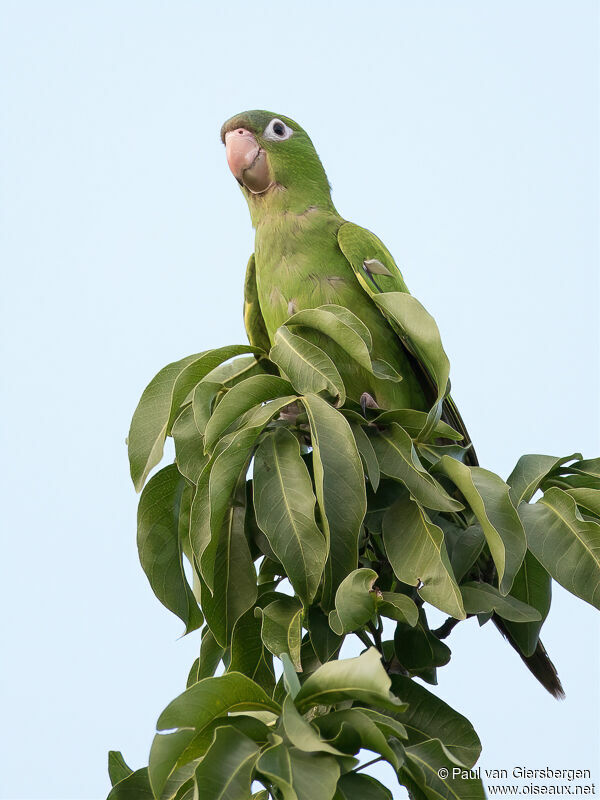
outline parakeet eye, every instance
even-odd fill
[[[275,118],[268,124],[262,136],[266,139],[274,141],[282,141],[290,138],[293,134],[293,130],[279,119]]]

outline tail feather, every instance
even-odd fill
[[[551,695],[557,699],[565,699],[565,693],[558,675],[556,668],[550,659],[544,646],[539,639],[534,653],[530,656],[523,655],[517,645],[511,638],[501,618],[494,615],[492,619],[498,629],[516,651],[529,670]]]

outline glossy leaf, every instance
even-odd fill
[[[175,444],[176,460],[179,471],[194,484],[196,484],[202,471],[208,462],[208,458],[204,452],[204,440],[196,425],[191,404],[186,406],[176,419],[173,425],[172,433]]]
[[[397,423],[414,439],[418,438],[421,442],[425,441],[420,434],[427,422],[428,413],[412,409],[392,409],[384,411],[375,418],[374,422],[380,426],[386,426],[393,422]],[[431,435],[427,440],[438,438],[444,438],[454,441],[458,441],[462,439],[462,434],[454,429],[444,421],[439,420],[433,430]]]
[[[337,755],[343,755],[340,751],[333,747],[319,736],[318,730],[300,714],[296,707],[292,698],[288,695],[284,701],[281,720],[286,735],[292,745],[305,752],[312,753],[322,752]]]
[[[395,713],[394,717],[404,725],[408,734],[408,744],[413,745],[432,739],[439,739],[457,761],[469,768],[475,764],[481,752],[481,743],[471,723],[442,700],[412,679],[399,675],[392,675],[392,690],[407,702],[406,710]]]
[[[327,543],[315,520],[315,498],[309,472],[301,456],[298,440],[288,430],[280,429],[263,441],[256,452],[254,470],[254,503],[257,523],[266,536],[276,556],[283,565],[294,589],[303,602],[310,603],[314,597],[322,575],[327,556]]]
[[[412,599],[403,593],[387,592],[383,591],[377,601],[377,609],[381,615],[394,620],[406,623],[410,626],[416,625],[418,621],[418,608]]]
[[[393,800],[390,790],[373,777],[365,774],[351,772],[341,776],[337,788],[337,792],[333,800]]]
[[[360,747],[380,755],[392,765],[395,770],[399,769],[400,763],[395,752],[389,745],[386,737],[375,723],[359,709],[352,708],[333,712],[315,718],[314,723],[318,728],[324,738],[334,739],[343,724],[348,725],[358,736],[360,740]]]
[[[318,308],[301,310],[289,318],[285,323],[287,328],[298,326],[315,330],[324,334],[346,352],[351,359],[368,371],[372,371],[370,352],[372,344],[370,331],[365,324],[348,309],[337,305],[325,305]]]
[[[521,456],[506,482],[510,487],[510,495],[516,507],[522,502],[529,502],[546,477],[558,466],[577,458],[581,459],[581,454],[575,453],[563,458],[536,454],[529,454]]]
[[[480,525],[476,524],[464,529],[454,526],[445,525],[443,529],[450,562],[457,582],[461,581],[478,559],[486,542],[484,533]]]
[[[575,501],[578,507],[585,513],[591,514],[600,517],[600,488],[583,488],[577,488],[567,489],[566,493],[570,495]]]
[[[283,653],[288,653],[297,672],[301,670],[300,650],[302,635],[301,631],[302,615],[302,605],[297,597],[283,597],[270,603],[263,609],[261,637],[265,645],[274,655],[279,656]]]
[[[147,767],[133,772],[123,779],[114,785],[106,800],[155,800],[150,785]]]
[[[378,489],[380,481],[380,469],[376,454],[370,439],[360,425],[355,423],[351,423],[351,427],[361,459],[370,483],[374,492]]]
[[[396,576],[404,583],[419,587],[418,592],[423,599],[445,612],[458,619],[465,619],[465,614],[460,593],[452,571],[446,550],[443,532],[438,526],[434,525],[420,506],[406,495],[398,500],[386,513],[383,520],[383,533],[386,552]]]
[[[279,713],[280,707],[254,681],[239,673],[232,672],[218,677],[205,678],[187,689],[170,703],[161,714],[157,723],[157,729],[162,730],[181,727],[186,728],[202,729],[217,717],[229,712],[258,710]]]
[[[197,766],[194,777],[197,796],[203,800],[250,800],[251,792],[252,773],[259,753],[259,748],[253,741],[231,726],[217,728],[213,742],[202,761]]]
[[[394,646],[396,657],[402,666],[410,672],[418,673],[422,670],[442,666],[448,663],[451,656],[451,652],[447,645],[439,639],[430,631],[424,611],[420,608],[419,617],[416,626],[409,626],[401,622],[397,623],[394,639]]]
[[[462,509],[463,505],[449,495],[439,482],[425,470],[417,455],[411,438],[405,430],[395,423],[391,425],[372,438],[372,443],[380,465],[381,472],[403,483],[414,498],[427,508],[442,511],[457,511]]]
[[[275,684],[272,656],[266,649],[261,638],[261,619],[254,614],[254,609],[250,609],[237,620],[233,631],[231,645],[231,657],[228,671],[240,672],[253,680],[269,694],[272,694]]]
[[[407,759],[401,773],[400,780],[406,772],[427,797],[446,800],[486,800],[486,794],[481,780],[472,776],[467,772],[460,775],[454,775],[453,769],[457,766],[448,756],[439,740],[432,739],[406,748],[406,755]]]
[[[217,642],[209,628],[206,625],[202,632],[199,658],[195,660],[189,674],[186,686],[189,686],[207,677],[212,677],[218,666],[224,654],[224,650]]]
[[[358,538],[366,509],[366,495],[364,475],[355,440],[347,420],[324,400],[316,395],[309,395],[301,399],[308,413],[313,451],[313,470],[318,503],[321,513],[321,520],[326,533],[329,546],[329,554],[325,569],[324,582],[321,604],[328,611],[333,605],[336,590],[344,577],[358,566]]]
[[[495,587],[483,582],[472,582],[461,585],[461,589],[465,610],[470,614],[474,614],[494,612],[504,619],[519,623],[541,621],[541,615],[538,610],[517,599],[513,595],[502,596]]]
[[[193,593],[187,582],[183,568],[181,544],[179,540],[179,512],[185,481],[174,464],[164,468],[153,477],[143,491],[138,508],[138,526],[137,541],[141,565],[157,598],[184,622],[186,634],[202,625],[203,618]]]
[[[469,467],[445,455],[438,464],[438,468],[452,480],[465,497],[483,530],[498,573],[500,593],[507,594],[522,563],[527,547],[523,526],[509,495],[509,487],[495,474],[480,467]]]
[[[550,488],[538,502],[532,505],[523,504],[518,508],[526,530],[529,549],[550,575],[566,589],[595,607],[600,609],[600,524],[583,520],[572,497],[558,488]]]
[[[289,747],[280,740],[273,746],[263,751],[257,763],[257,769],[267,777],[280,790],[283,800],[332,800],[340,773],[339,764],[335,757],[325,754],[307,753],[293,747]]]
[[[257,348],[241,345],[220,348],[190,356],[168,365],[161,370],[145,389],[133,416],[128,438],[128,445],[131,475],[137,491],[141,489],[150,471],[162,458],[164,442],[184,400],[197,383],[218,365],[236,355],[253,352]]]
[[[325,663],[334,657],[339,650],[344,639],[344,637],[333,632],[329,625],[328,618],[318,606],[312,606],[309,610],[308,620],[310,639],[315,652],[321,663]]]
[[[335,609],[329,613],[329,625],[336,634],[341,635],[360,628],[368,622],[374,614],[376,609],[376,593],[373,589],[373,585],[377,578],[377,573],[370,569],[362,568],[352,571],[340,584],[335,595]]]
[[[341,406],[345,401],[345,388],[339,373],[333,362],[325,352],[315,345],[303,338],[290,332],[285,325],[276,331],[272,348],[269,357],[278,366],[299,394],[327,392]]]
[[[307,678],[295,699],[298,708],[302,713],[316,705],[332,705],[347,699],[357,700],[374,705],[397,710],[403,707],[403,702],[390,693],[390,679],[383,667],[380,654],[375,648],[371,648],[356,658],[332,661],[323,665]]]
[[[228,391],[216,408],[206,425],[205,432],[205,447],[210,451],[220,436],[246,412],[259,405],[285,395],[293,395],[293,388],[289,382],[277,376],[263,374],[249,378],[238,384]]]
[[[133,771],[126,763],[120,751],[109,751],[108,756],[108,769],[111,786],[113,786],[133,773]]]

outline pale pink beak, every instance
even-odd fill
[[[266,190],[272,182],[265,152],[259,146],[254,134],[242,127],[225,133],[226,154],[228,165],[235,178],[253,193],[260,193]]]

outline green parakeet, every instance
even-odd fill
[[[269,352],[276,330],[298,311],[333,304],[350,309],[370,329],[373,361],[400,374],[402,381],[385,380],[354,363],[330,340],[324,345],[323,334],[312,331],[313,341],[327,351],[341,374],[349,398],[365,405],[382,408],[407,408],[428,411],[435,397],[435,387],[425,361],[412,341],[399,333],[372,298],[382,292],[409,292],[401,274],[385,245],[371,232],[343,219],[334,208],[326,172],[307,133],[291,118],[256,109],[239,114],[226,121],[220,130],[230,168],[245,195],[255,231],[255,251],[248,263],[245,286],[245,325],[251,343]],[[540,642],[536,653],[523,661],[552,694],[559,696],[563,691],[554,668]],[[444,400],[442,418],[464,436],[465,462],[476,467],[478,463],[467,430],[449,394]],[[495,618],[496,625],[507,635],[501,620]]]

